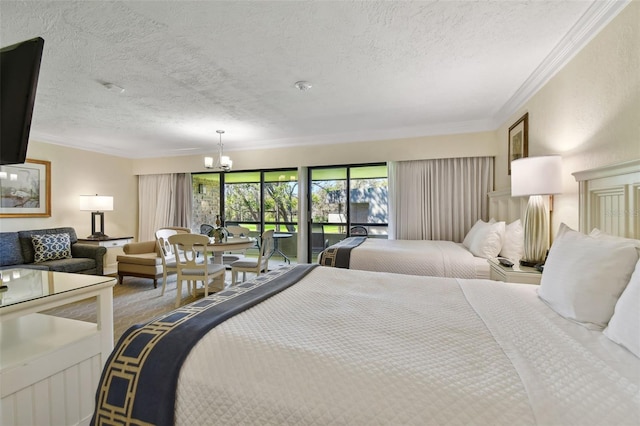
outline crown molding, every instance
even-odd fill
[[[596,0],[535,70],[529,77],[494,116],[494,127],[498,128],[527,101],[563,67],[603,28],[631,2],[631,0]]]

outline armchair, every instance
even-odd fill
[[[157,280],[163,276],[163,266],[161,254],[156,240],[137,242],[126,244],[123,248],[124,254],[117,256],[118,270],[118,282],[122,285],[124,276],[131,276],[152,279],[155,288],[157,288]],[[166,227],[160,229],[170,229],[175,230],[180,233],[189,233],[190,229],[182,227]]]

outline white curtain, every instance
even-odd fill
[[[138,241],[147,241],[155,239],[155,230],[167,226],[182,226],[190,228],[192,209],[192,194],[191,175],[187,173],[178,174],[140,175],[138,188],[139,194],[139,208]]]
[[[389,202],[390,206],[389,239],[414,239],[445,240],[461,242],[469,229],[479,219],[488,220],[488,194],[493,188],[493,157],[472,157],[468,158],[438,159],[389,163]]]

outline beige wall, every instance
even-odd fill
[[[234,170],[246,170],[268,168],[346,164],[423,159],[480,156],[495,156],[499,151],[494,132],[474,133],[381,141],[359,142],[344,144],[316,146],[302,146],[278,149],[247,151],[230,151],[225,153],[231,156]],[[134,160],[134,174],[149,174],[175,172],[204,172],[203,155],[193,156]]]
[[[640,27],[640,2],[634,0],[629,5],[516,113],[497,130],[500,152],[496,160],[496,189],[504,189],[510,186],[507,170],[507,140],[508,128],[527,111],[529,114],[529,156],[560,154],[563,160],[563,194],[555,197],[552,219],[552,231],[554,235],[561,221],[574,228],[578,229],[578,185],[571,173],[599,166],[622,162],[640,158]]]
[[[91,212],[79,211],[79,195],[96,194],[114,196],[114,211],[105,212],[105,232],[110,236],[137,236],[137,179],[132,172],[132,160],[38,142],[31,140],[28,147],[27,158],[51,161],[51,218],[0,218],[0,232],[66,226],[74,227],[79,237],[85,237],[91,234]]]

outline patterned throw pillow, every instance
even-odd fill
[[[52,260],[71,258],[71,250],[70,237],[68,233],[62,233],[60,234],[50,234],[32,235],[32,241],[35,253],[34,256],[34,262],[39,263]]]

